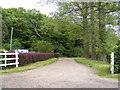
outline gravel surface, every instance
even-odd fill
[[[64,58],[60,59],[56,62],[52,64],[42,67],[32,70],[31,70],[24,72],[10,74],[6,74],[1,77],[0,78],[2,78],[2,88],[118,88],[118,81],[116,80],[103,78],[96,75],[95,73],[96,71],[88,67],[81,64],[75,62],[74,59],[70,58]]]

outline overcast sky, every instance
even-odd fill
[[[55,11],[57,7],[56,8],[55,4],[47,4],[45,3],[41,0],[0,0],[0,6],[3,8],[9,8],[14,7],[15,8],[22,7],[26,9],[34,9],[34,8],[41,11],[41,13],[48,15],[50,15],[48,14]],[[39,4],[35,3],[38,2],[39,2]]]

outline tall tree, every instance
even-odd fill
[[[95,26],[95,11],[94,7],[93,7],[95,3],[94,2],[90,2],[90,24],[91,38],[91,49],[92,47],[91,54],[91,58],[95,60],[96,60],[96,38],[95,37],[96,33],[95,29],[96,31]]]
[[[9,45],[10,39],[10,35],[11,27],[15,28],[14,29],[13,36],[13,40],[14,38],[19,39],[19,40],[24,48],[30,48],[30,43],[32,42],[28,39],[32,36],[36,35],[38,38],[38,32],[41,27],[42,23],[44,22],[43,20],[43,16],[39,11],[32,9],[34,10],[24,10],[26,9],[19,7],[21,8],[16,9],[18,8],[14,8],[2,9],[2,16],[3,28],[2,26],[3,30],[3,39],[4,43],[8,43]],[[22,35],[22,39],[21,37]]]
[[[0,6],[0,49],[2,49],[2,11]]]
[[[105,47],[107,40],[106,42],[107,39],[106,35],[107,37],[106,23],[107,25],[106,19],[106,15],[113,12],[116,12],[120,9],[117,7],[117,3],[115,2],[111,3],[105,2],[107,3],[102,2],[98,2],[98,6],[97,9],[98,7],[98,12],[99,26],[99,48],[100,50],[99,55],[99,59],[102,60],[106,60],[107,59],[106,56],[106,51]]]
[[[105,24],[106,26],[105,19],[105,10],[103,6],[102,7],[102,2],[99,2],[98,5],[98,13],[99,17],[98,15],[99,21],[99,37],[100,43],[99,44],[100,50],[100,54],[99,59],[102,60],[106,60],[106,56],[105,51],[106,53],[105,49],[106,37],[106,29]]]
[[[106,15],[108,15],[112,12],[116,12],[118,11],[117,4],[115,2],[111,3],[105,2],[96,2],[95,5],[93,1],[92,3],[86,2],[81,2],[83,3],[75,2],[68,2],[64,3],[60,3],[59,5],[60,9],[60,13],[58,13],[62,18],[64,17],[71,16],[72,20],[71,21],[75,22],[82,23],[83,29],[83,33],[84,35],[82,36],[84,41],[83,45],[84,47],[84,57],[90,57],[90,51],[91,53],[91,58],[94,59],[96,58],[96,54],[99,54],[99,59],[102,60],[106,60],[106,56],[107,52],[106,47],[107,38],[109,37],[106,37],[108,32],[107,33],[106,26],[107,24],[106,19]],[[100,28],[96,29],[97,25]],[[69,20],[71,19],[66,19]],[[87,25],[89,24],[90,26]],[[77,20],[76,18],[77,16]],[[88,29],[89,28],[91,29]]]
[[[84,57],[89,58],[90,58],[89,45],[89,37],[88,24],[88,17],[87,19],[88,13],[88,3],[87,2],[83,2],[82,5],[83,10],[82,13],[83,19],[83,23],[84,37]]]

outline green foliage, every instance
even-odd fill
[[[4,49],[0,49],[0,53],[4,52],[6,50]],[[0,54],[0,58],[3,58],[2,54],[1,56]],[[1,61],[0,61],[1,64],[3,62]]]
[[[104,7],[99,9],[99,7],[98,2],[92,2],[94,3],[88,2],[80,2],[82,3],[76,2],[72,2],[62,3],[63,2],[59,3],[59,12],[58,12],[52,16],[54,17],[48,17],[40,13],[40,11],[34,9],[28,10],[23,9],[25,8],[14,8],[2,9],[3,39],[3,48],[9,50],[10,40],[11,27],[13,27],[13,41],[12,48],[15,49],[24,48],[40,52],[52,52],[59,53],[63,56],[83,56],[83,53],[88,54],[89,54],[90,59],[94,54],[95,56],[94,60],[99,58],[101,53],[106,54],[108,55],[116,46],[117,38],[113,29],[112,28],[108,29],[105,28],[105,25],[111,25],[109,24],[116,25],[116,19],[119,19],[118,18],[115,13],[111,13],[114,12],[112,11],[117,12],[117,8],[116,3],[111,3],[107,4],[106,2],[101,2],[101,6],[105,6]],[[103,11],[101,13],[105,12],[105,15],[101,14],[98,14],[99,10]],[[102,15],[102,17],[100,16],[98,15]],[[101,22],[101,26],[99,25]],[[89,12],[86,11],[88,10]]]
[[[64,56],[66,56],[65,51],[66,53],[66,49],[62,44],[56,43],[55,43],[54,47],[55,45],[54,50],[55,53],[59,53]]]
[[[30,10],[26,10],[23,8],[10,8],[6,9],[2,9],[2,14],[3,30],[3,41],[5,48],[9,50],[9,48],[7,47],[9,47],[8,43],[10,42],[11,28],[12,26],[13,28],[13,38],[18,40],[18,41],[14,41],[16,42],[15,47],[16,49],[16,43],[17,45],[20,40],[19,46],[21,47],[22,44],[22,46],[24,48],[30,48],[30,45],[31,41],[29,41],[29,38],[32,36],[37,35],[35,36],[39,37],[38,35],[39,29],[42,27],[40,27],[43,23],[43,19],[44,15],[43,15],[38,11],[34,9]],[[21,45],[20,45],[20,44],[21,43]]]
[[[6,50],[4,49],[0,49],[0,53],[4,52]]]
[[[114,69],[115,67],[115,73],[120,73],[120,41],[119,39],[118,46],[114,51],[115,53],[115,64]]]
[[[67,37],[68,35],[70,39],[75,40],[79,38],[80,39],[83,41],[80,47],[84,48],[83,49],[84,57],[95,59],[106,60],[106,55],[110,53],[116,46],[117,38],[113,29],[109,30],[106,29],[106,25],[110,25],[112,26],[117,25],[117,21],[118,17],[116,13],[119,9],[116,2],[110,2],[109,4],[106,2],[80,2],[82,3],[76,2],[58,2],[59,10],[55,16],[63,19],[63,18],[71,23],[74,23],[75,25],[72,24],[67,27],[67,29],[65,27],[66,31],[69,27],[72,28],[71,31],[72,32],[67,33]],[[71,50],[67,49],[68,52],[71,52]],[[80,27],[76,26],[79,25]],[[73,44],[72,49],[74,46]],[[78,33],[75,33],[76,32]]]
[[[12,42],[12,50],[18,49],[22,49],[23,48],[21,42],[17,39],[13,39]],[[10,46],[10,44],[9,43],[5,43],[3,47],[7,50],[9,50]]]
[[[36,41],[31,44],[31,48],[32,46],[31,50],[36,51],[42,53],[50,53],[54,52],[54,46],[49,42],[41,40],[42,41]]]
[[[67,56],[72,57],[81,57],[83,54],[83,49],[79,47],[72,47],[71,49],[67,50],[65,51],[67,52],[65,52]]]
[[[14,50],[15,49],[21,49],[22,47],[22,46],[21,42],[17,39],[13,39],[12,49]]]
[[[46,18],[45,23],[42,27],[41,31],[40,32],[41,35],[43,40],[46,40],[51,41],[51,42],[54,46],[54,51],[55,53],[59,53],[64,56],[69,56],[67,55],[72,56],[74,55],[72,55],[73,53],[73,52],[71,48],[72,48],[77,46],[82,47],[78,45],[82,45],[81,44],[79,41],[76,43],[77,40],[81,40],[81,32],[82,34],[81,28],[81,24],[71,23],[67,21],[67,20],[63,18],[64,19],[58,19],[57,17],[53,19],[51,18]]]
[[[72,49],[72,55],[70,56],[79,57],[83,56],[83,49],[79,47],[75,47],[73,48]]]
[[[3,43],[3,48],[5,48],[7,50],[11,49],[10,48],[10,44],[9,43],[5,43],[4,45]]]

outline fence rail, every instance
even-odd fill
[[[18,57],[19,53],[17,51],[14,53],[6,53],[6,50],[4,53],[0,53],[0,56],[3,56],[5,58],[0,58],[0,61],[4,61],[4,63],[0,63],[0,66],[5,66],[5,67],[9,65],[16,65],[17,68],[19,63],[18,60],[19,58]],[[12,55],[16,56],[13,58],[9,58],[6,56],[10,55],[8,56]],[[10,61],[14,60],[15,62],[14,63],[10,63],[6,61],[9,60]]]

